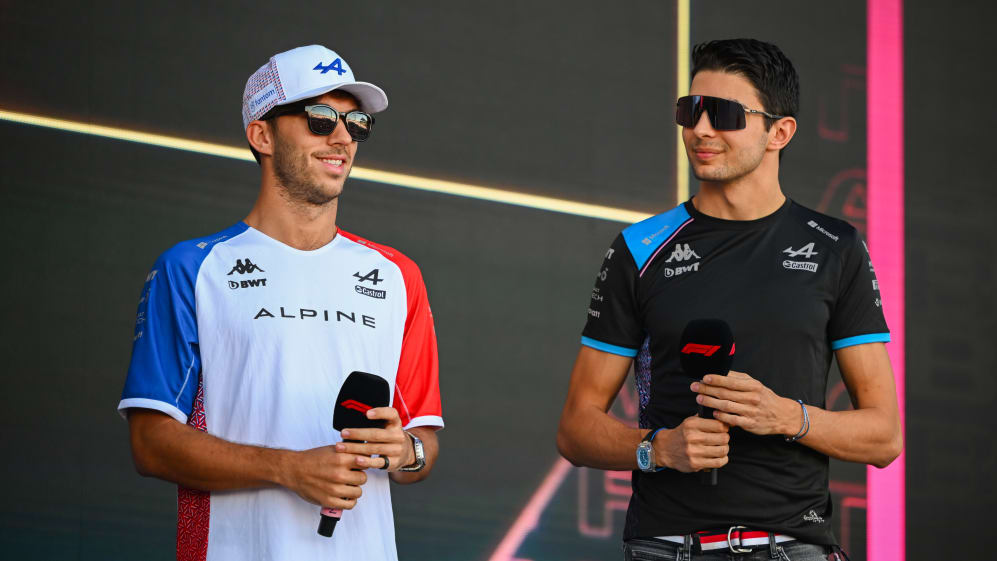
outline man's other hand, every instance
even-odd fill
[[[676,428],[663,431],[656,436],[652,444],[657,465],[664,466],[686,473],[721,467],[728,463],[729,441],[728,426],[719,421],[692,416],[687,418]]]
[[[307,501],[323,507],[343,509],[352,509],[362,493],[361,486],[368,480],[365,472],[356,470],[358,455],[336,451],[335,446],[324,446],[291,454],[286,461],[286,479],[280,482],[282,486],[289,488]]]
[[[742,372],[730,371],[727,376],[711,374],[704,376],[703,381],[691,383],[690,389],[700,394],[697,398],[697,402],[705,407],[713,408],[716,419],[730,426],[736,426],[754,434],[763,435],[773,434],[794,435],[802,425],[802,413],[799,404],[794,401],[779,396],[759,381]]]
[[[402,467],[415,463],[415,454],[411,440],[403,430],[398,411],[391,407],[371,408],[367,413],[368,419],[379,419],[387,421],[384,428],[344,429],[341,434],[344,440],[353,440],[364,441],[359,443],[341,442],[335,445],[337,451],[356,455],[356,467],[360,469],[387,467],[388,471],[395,471]],[[377,454],[378,458],[370,457]]]

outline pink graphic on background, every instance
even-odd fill
[[[614,513],[618,511],[627,512],[632,491],[631,484],[632,473],[628,471],[608,471],[584,469],[578,469],[578,476],[579,485],[578,528],[579,533],[584,536],[598,538],[608,538],[618,531],[614,521]],[[590,497],[589,482],[590,475],[603,481],[602,489],[604,496],[600,497]],[[599,524],[593,524],[591,520],[595,511],[598,511]]]
[[[825,140],[842,143],[849,142],[850,133],[848,125],[850,112],[849,107],[849,101],[853,96],[859,98],[865,91],[865,68],[853,65],[843,64],[840,69],[845,76],[839,85],[837,114],[835,119],[830,116],[831,111],[828,106],[827,94],[822,93],[818,100],[818,115],[817,128],[818,136]],[[836,119],[837,124],[830,124]]]
[[[535,529],[539,521],[540,516],[570,470],[572,466],[568,461],[562,458],[558,458],[553,467],[544,479],[501,542],[488,561],[530,561],[514,557],[517,550],[523,542],[528,534]]]
[[[896,378],[901,421],[904,422],[905,339],[904,238],[903,7],[902,0],[867,0],[867,138],[868,238],[870,251],[876,266],[886,319],[891,331],[892,342],[887,345]],[[905,559],[905,454],[901,456],[883,471],[871,466],[867,470],[867,559],[877,561],[899,561]]]

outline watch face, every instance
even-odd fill
[[[638,466],[641,470],[645,470],[649,469],[651,464],[650,451],[648,446],[645,446],[643,442],[637,449],[637,458]]]

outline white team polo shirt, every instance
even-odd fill
[[[137,316],[132,360],[118,410],[124,415],[129,407],[153,409],[228,441],[265,447],[301,450],[334,444],[342,439],[332,425],[335,398],[349,373],[356,370],[379,375],[389,382],[393,403],[405,427],[442,426],[436,338],[425,286],[416,264],[399,252],[341,231],[324,247],[306,252],[285,245],[241,222],[217,234],[180,243],[161,255],[146,279]],[[222,561],[318,559],[355,559],[393,561],[397,560],[387,472],[367,469],[368,479],[355,509],[345,511],[331,539],[317,535],[319,509],[285,488],[206,492],[179,488],[177,556],[181,560]]]

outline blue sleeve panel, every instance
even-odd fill
[[[676,207],[662,214],[657,215],[632,225],[623,230],[623,236],[639,271],[644,265],[659,247],[675,233],[680,227],[691,219],[690,215],[683,204]]]
[[[613,345],[584,336],[580,339],[582,344],[601,351],[628,357],[635,357],[639,350]]]
[[[837,350],[845,347],[869,343],[880,342],[886,343],[890,341],[890,333],[871,333],[873,334],[868,334],[844,338],[832,342],[831,345],[832,350]]]
[[[152,409],[166,413],[184,424],[192,410],[201,368],[196,310],[195,287],[198,272],[203,262],[217,243],[231,238],[249,228],[242,222],[214,235],[199,239],[182,242],[161,255],[146,278],[137,313],[132,355],[127,377],[118,409],[124,415],[126,409],[133,407]]]

